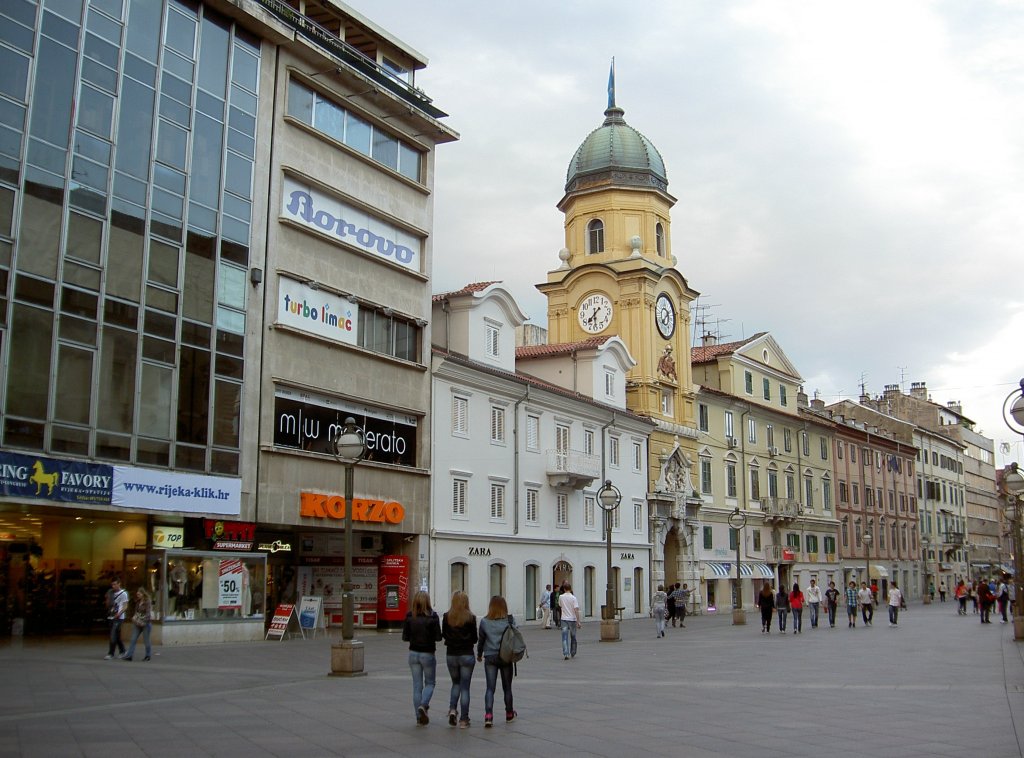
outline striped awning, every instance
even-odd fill
[[[725,563],[708,561],[704,563],[707,570],[711,575],[711,578],[729,578],[732,574],[732,563]]]
[[[774,573],[771,567],[764,563],[760,562],[755,562],[743,565],[744,569],[749,565],[755,577],[761,578],[774,579]]]

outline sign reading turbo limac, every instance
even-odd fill
[[[315,393],[279,386],[275,392],[274,445],[323,453],[332,453],[332,441],[340,432],[347,417],[352,416],[364,433],[366,445],[365,460],[411,467],[416,466],[416,443],[418,422],[415,417],[365,405],[344,401]]]

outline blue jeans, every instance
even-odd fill
[[[777,608],[779,631],[786,631],[787,617],[789,610],[788,608]]]
[[[563,656],[575,656],[577,651],[577,642],[576,638],[577,624],[576,620],[565,620],[563,619],[561,623],[561,629]]]
[[[436,658],[434,653],[429,653],[410,651],[408,660],[412,675],[413,687],[413,696],[414,714],[418,712],[419,707],[428,708],[435,687],[436,667]]]
[[[798,609],[792,609],[793,619],[793,624],[794,632],[802,632],[802,608]]]
[[[899,606],[888,605],[889,613],[889,621],[894,625],[898,624],[898,620]]]
[[[113,655],[116,647],[121,654],[125,653],[125,648],[121,638],[120,632],[123,619],[110,619],[110,630],[108,655]]]
[[[513,702],[512,687],[513,669],[512,664],[503,664],[496,654],[484,658],[486,683],[485,696],[485,714],[489,715],[493,714],[494,698],[498,675],[500,671],[503,692],[503,696],[506,713],[513,712]]]
[[[455,710],[457,705],[461,705],[461,720],[469,721],[470,689],[471,680],[475,665],[475,656],[471,653],[463,655],[446,655],[446,663],[452,682],[449,706],[450,710]]]
[[[819,610],[820,604],[813,602],[809,604],[810,608],[810,623],[812,628],[818,627]]]
[[[144,638],[145,656],[148,659],[151,655],[151,623],[147,623],[144,627],[139,627],[133,623],[133,631],[131,641],[128,649],[125,654],[125,658],[132,659],[136,645],[141,634]]]
[[[827,610],[828,618],[830,626],[834,627],[836,618],[837,608],[836,604],[827,604]]]

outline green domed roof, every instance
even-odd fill
[[[663,190],[667,189],[667,173],[661,155],[650,140],[625,122],[623,109],[613,105],[605,111],[605,119],[602,126],[590,133],[577,150],[570,162],[567,174],[566,192],[597,184],[609,183],[653,186]]]

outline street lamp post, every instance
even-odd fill
[[[1022,558],[1021,551],[1022,545],[1021,524],[1024,505],[1024,478],[1018,469],[1018,463],[1012,462],[1004,476],[1003,481],[1007,494],[1007,506],[1012,525],[1012,543],[1014,566],[1015,599],[1014,606],[1014,639],[1024,639],[1024,613],[1021,608],[1021,601],[1024,596],[1022,592],[1021,574]]]
[[[746,516],[737,506],[729,516],[728,523],[736,531],[736,572],[737,576],[734,594],[733,625],[742,625],[746,623],[745,611],[742,606],[742,599],[741,582],[742,578],[741,569],[741,548],[743,535],[742,530],[746,523]]]
[[[1024,610],[1021,605],[1024,600],[1024,589],[1021,577],[1021,519],[1022,493],[1024,493],[1024,479],[1019,472],[1017,463],[1012,463],[1004,479],[1004,485],[1008,493],[1008,502],[1011,497],[1015,500],[1013,531],[1015,584],[1014,605],[1014,639],[1024,639]],[[1019,382],[1019,387],[1009,393],[1003,404],[1002,410],[1004,421],[1009,429],[1024,436],[1024,377]]]
[[[873,533],[874,519],[868,519],[865,531],[862,538],[865,546],[865,573],[866,583],[869,589],[871,588],[870,565],[870,548],[873,542],[874,537]]]
[[[602,616],[600,641],[618,641],[620,637],[619,622],[615,615],[616,611],[615,591],[613,581],[612,548],[612,527],[613,515],[621,501],[621,492],[614,486],[610,480],[606,480],[597,494],[597,500],[604,513],[606,532],[607,563],[606,570],[606,600]]]
[[[365,441],[363,432],[352,417],[347,417],[338,435],[333,442],[333,451],[336,458],[345,467],[344,487],[345,511],[344,562],[342,605],[343,622],[341,643],[332,646],[332,675],[345,676],[355,676],[364,675],[364,644],[354,639],[354,613],[352,567],[354,546],[353,527],[354,469],[365,453]]]

